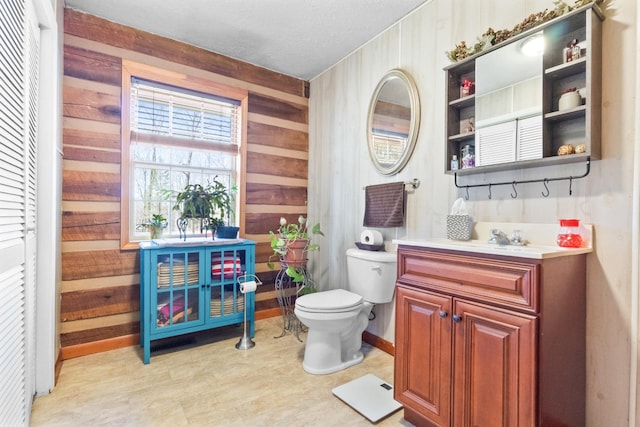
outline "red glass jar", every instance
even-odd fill
[[[561,219],[560,222],[561,229],[557,237],[557,242],[558,246],[562,247],[573,248],[580,248],[582,245],[582,238],[579,229],[579,219]]]

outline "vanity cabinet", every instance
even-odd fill
[[[398,253],[398,274],[396,292],[395,380],[394,398],[404,406],[404,418],[418,426],[583,426],[585,421],[585,306],[586,254],[546,259],[535,259],[488,255],[400,245]]]
[[[255,242],[243,239],[221,239],[204,243],[176,242],[176,245],[159,246],[153,242],[140,242],[140,334],[143,351],[143,360],[146,365],[150,362],[152,342],[161,339],[227,325],[244,323],[244,311],[246,303],[248,325],[252,338],[254,334],[254,292],[244,294],[240,292],[240,284],[245,276],[252,281],[255,270]]]
[[[603,15],[594,2],[534,28],[477,54],[446,67],[446,145],[445,172],[460,175],[589,161],[600,157],[601,108],[601,38]],[[545,45],[541,60],[526,69],[533,69],[533,73],[520,81],[508,80],[504,87],[493,88],[493,80],[508,79],[521,74],[518,68],[526,59],[520,48],[524,42],[539,35],[543,36]],[[475,151],[475,167],[451,171],[452,155],[462,158],[462,149],[469,144]],[[564,92],[577,90],[581,96],[580,104],[568,109],[559,110],[559,101]],[[584,147],[583,152],[559,156],[560,147],[567,144]],[[567,46],[574,40],[578,41],[578,54],[567,62]],[[462,90],[465,82],[477,82],[474,95]],[[497,111],[480,111],[481,105]],[[484,76],[490,81],[488,85],[481,82]],[[538,103],[534,106],[527,105],[534,100]],[[488,60],[492,56],[496,57],[495,61]]]

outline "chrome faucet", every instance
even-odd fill
[[[529,242],[523,239],[520,230],[513,230],[511,238],[507,237],[505,233],[497,229],[490,229],[490,238],[488,243],[497,244],[501,246],[509,245],[524,246]]]
[[[491,237],[490,235],[489,243],[492,243],[500,245],[508,245],[512,242],[510,240],[505,233],[497,229],[491,229],[490,231]]]

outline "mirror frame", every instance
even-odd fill
[[[400,69],[393,69],[384,75],[374,90],[369,107],[367,121],[367,143],[370,159],[377,170],[384,175],[391,175],[400,172],[405,166],[409,160],[414,150],[417,139],[420,122],[420,102],[417,88],[412,78],[404,71]],[[386,166],[380,163],[375,155],[373,144],[372,125],[374,111],[380,94],[385,84],[398,77],[404,84],[409,96],[409,100],[411,108],[411,116],[408,137],[408,143],[400,159],[393,166]]]

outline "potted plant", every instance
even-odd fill
[[[168,225],[166,218],[161,214],[153,214],[150,220],[144,222],[138,225],[136,229],[143,230],[148,230],[150,233],[150,239],[157,239],[162,237],[163,231]]]
[[[317,224],[309,231],[307,225],[307,219],[303,216],[299,216],[298,223],[294,223],[288,224],[285,218],[281,216],[280,225],[277,232],[269,231],[271,246],[274,253],[270,258],[267,264],[269,268],[274,269],[273,257],[278,257],[281,263],[282,268],[286,268],[286,273],[296,284],[307,281],[306,272],[307,253],[311,251],[319,250],[319,245],[311,241],[312,237],[318,235],[324,236],[319,223]]]
[[[235,221],[232,221],[231,218],[234,218],[234,212],[230,208],[227,212],[227,217],[226,221],[221,221],[217,226],[215,231],[216,237],[221,238],[228,238],[233,239],[237,238],[239,230],[238,226],[233,225]],[[234,191],[231,195],[233,199],[235,193],[235,188]]]
[[[182,233],[188,219],[200,219],[200,226],[201,230],[211,230],[214,235],[216,228],[224,224],[224,218],[230,218],[233,211],[232,204],[236,191],[236,187],[227,188],[225,184],[217,180],[217,175],[212,181],[205,185],[199,184],[187,184],[182,191],[176,192],[170,192],[170,194],[175,194],[175,202],[173,209],[177,211],[181,211],[181,215],[178,221],[179,225],[178,227]]]

